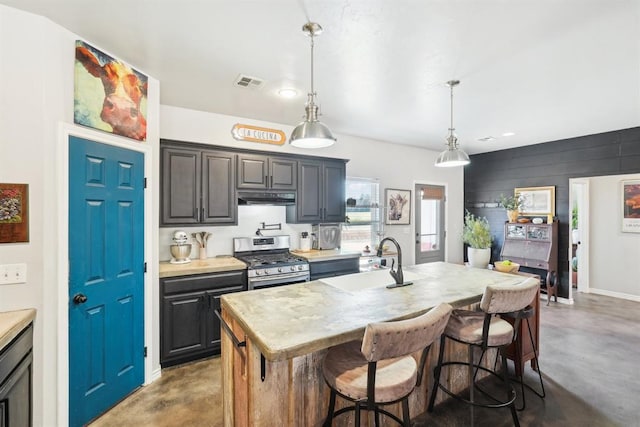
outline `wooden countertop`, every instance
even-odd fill
[[[0,312],[0,351],[3,349],[31,322],[35,319],[36,311],[35,309],[26,309],[22,310],[5,312]]]
[[[309,251],[292,250],[291,252],[300,257],[307,259],[307,261],[312,262],[324,261],[341,259],[354,258],[358,258],[362,255],[360,251],[348,251],[339,249],[325,250],[320,250],[314,249]]]
[[[245,263],[231,256],[223,256],[219,257],[215,257],[202,260],[197,259],[185,264],[172,264],[167,261],[159,264],[159,277],[163,278],[208,273],[220,272],[236,270],[243,270],[248,267]]]
[[[455,307],[465,306],[479,301],[487,285],[514,285],[526,279],[521,276],[439,262],[404,268],[405,280],[413,281],[413,285],[389,289],[385,286],[393,282],[388,270],[380,270],[337,277],[286,286],[222,295],[222,308],[237,321],[251,340],[268,360],[283,360],[307,354],[361,337],[368,323],[414,317],[425,312],[442,302],[446,302]]]

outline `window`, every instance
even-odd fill
[[[383,234],[381,215],[381,210],[379,206],[379,185],[378,181],[374,179],[347,177],[346,182],[346,195],[347,199],[346,214],[349,222],[343,224],[341,243],[341,248],[346,250],[363,251],[367,245],[372,251],[380,240]]]

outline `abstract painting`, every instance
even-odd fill
[[[623,214],[622,223],[622,232],[640,233],[640,180],[631,180],[629,181],[622,181]]]

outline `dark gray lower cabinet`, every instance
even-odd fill
[[[160,360],[162,368],[220,353],[220,328],[219,319],[214,315],[214,310],[220,308],[220,297],[227,293],[243,291],[247,289],[246,269],[234,271],[166,278],[160,280],[161,307],[160,319],[161,323],[160,339],[161,353]]]
[[[0,427],[28,427],[32,425],[32,344],[33,328],[31,324],[21,332],[5,349],[0,352]]]
[[[336,260],[318,261],[309,263],[310,273],[310,279],[315,280],[323,278],[355,273],[359,273],[359,258],[354,258],[342,259]]]

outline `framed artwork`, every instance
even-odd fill
[[[538,187],[516,188],[515,187],[514,194],[521,197],[523,202],[522,208],[520,210],[520,215],[525,216],[555,216],[555,186],[549,186],[547,187]]]
[[[148,77],[125,64],[82,41],[77,39],[75,53],[74,80],[74,123],[141,141],[146,141],[147,125],[146,121]]]
[[[623,214],[622,221],[622,232],[640,233],[640,180],[627,180],[622,182],[622,210]]]
[[[8,243],[29,242],[28,204],[28,184],[14,184],[0,183],[0,243]]]
[[[410,224],[411,208],[411,190],[385,189],[385,204],[387,208],[385,220],[385,224],[392,225],[406,225]]]

